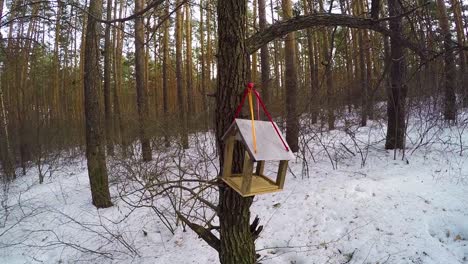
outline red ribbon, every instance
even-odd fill
[[[244,103],[249,90],[253,91],[264,112],[267,116],[272,125],[281,141],[282,141],[283,145],[284,146],[286,151],[290,151],[289,150],[278,129],[274,123],[270,114],[266,108],[266,107],[259,94],[254,88],[253,89],[254,85],[251,81],[247,85],[246,89],[244,91],[243,96],[239,105],[237,108],[235,113],[233,123],[241,111],[241,110]]]

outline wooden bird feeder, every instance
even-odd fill
[[[245,197],[261,194],[274,192],[282,190],[284,185],[288,163],[288,161],[295,158],[286,142],[280,133],[275,131],[276,122],[262,121],[255,120],[254,125],[257,136],[256,141],[256,148],[254,148],[254,144],[252,136],[252,121],[243,119],[235,119],[233,123],[223,136],[222,139],[225,143],[224,162],[224,167],[222,175],[222,180],[241,195]],[[243,166],[242,174],[233,174],[232,170],[233,156],[235,141],[241,141],[246,150]],[[279,161],[279,167],[275,181],[264,175],[264,167],[266,161]],[[256,163],[256,168],[254,173],[254,163]]]

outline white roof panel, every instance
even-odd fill
[[[235,123],[242,138],[245,143],[249,153],[254,160],[271,160],[275,161],[280,160],[293,160],[295,157],[285,139],[280,135],[288,148],[288,152],[285,148],[283,144],[271,122],[255,120],[254,123],[256,134],[256,142],[257,150],[255,154],[253,145],[252,124],[251,120],[243,119],[236,119]],[[273,124],[277,127],[276,123]]]

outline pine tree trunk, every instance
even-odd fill
[[[145,55],[144,40],[145,36],[144,31],[144,21],[142,17],[137,17],[135,20],[135,75],[136,79],[137,103],[139,120],[139,135],[141,144],[143,161],[148,161],[152,160],[152,156],[149,135],[149,114],[147,90],[145,86],[146,81],[145,72]],[[144,0],[135,0],[135,12],[140,12],[144,7]]]
[[[187,103],[188,113],[194,114],[196,110],[194,97],[193,90],[192,62],[192,26],[190,5],[186,3],[185,7],[186,19],[185,23],[186,35],[186,87]],[[189,116],[189,120],[191,119]]]
[[[447,12],[444,0],[437,0],[437,6],[438,12],[441,32],[444,38],[444,67],[445,81],[444,98],[444,120],[454,121],[456,118],[456,108],[455,83],[455,72],[454,55],[453,55],[451,34]]]
[[[461,92],[463,97],[463,107],[468,107],[468,80],[467,59],[468,51],[462,50],[459,55],[459,62],[460,66],[459,73],[459,77],[460,87],[462,88]],[[455,25],[456,25],[457,39],[458,44],[461,45],[466,46],[466,37],[463,31],[463,26],[464,27],[462,19],[462,15],[461,6],[460,0],[451,0],[451,3],[454,15]]]
[[[366,67],[366,78],[367,82],[366,87],[367,100],[366,105],[366,109],[368,119],[374,119],[374,94],[372,90],[372,69],[375,68],[372,64],[371,48],[369,36],[369,32],[368,30],[364,30],[363,40],[364,44],[365,51]]]
[[[210,6],[211,1],[208,0],[206,3],[206,8],[207,6],[206,13],[207,11],[206,20],[206,28],[207,39],[206,48],[207,46],[206,52],[207,50],[206,59],[206,65],[207,73],[206,71],[207,86],[206,88],[208,92],[211,92],[212,82],[212,66],[213,58],[212,37],[212,6]]]
[[[167,120],[169,112],[169,91],[168,82],[169,78],[168,71],[169,64],[168,60],[169,56],[169,31],[170,23],[168,18],[164,23],[163,44],[162,42],[163,49],[162,72],[162,80],[163,86],[162,84],[163,104],[163,111],[164,115],[163,120]],[[170,146],[170,142],[168,137],[169,136],[165,135],[165,145],[166,147]],[[169,4],[165,9],[165,15],[169,15]]]
[[[297,110],[297,83],[298,79],[297,74],[296,48],[295,39],[295,33],[290,33],[286,36],[285,43],[285,88],[286,109],[287,113],[286,122],[286,139],[292,151],[296,153],[299,149],[298,141],[299,129],[299,124]],[[282,6],[284,15],[284,19],[288,19],[292,18],[292,6],[290,0],[282,0]]]
[[[114,88],[113,95],[114,117],[114,124],[118,124],[118,127],[114,128],[115,132],[120,135],[120,142],[122,150],[122,153],[125,157],[127,154],[127,139],[125,135],[125,125],[121,112],[120,94],[122,90],[123,76],[122,58],[123,42],[123,32],[125,25],[124,23],[119,23],[115,33],[115,38],[114,61],[113,59],[114,67]],[[120,0],[119,7],[119,18],[123,17],[124,5],[124,0]]]
[[[176,52],[176,81],[177,97],[179,109],[178,109],[180,129],[181,143],[184,149],[188,149],[188,140],[187,127],[186,112],[187,110],[184,93],[184,88],[182,74],[182,69],[183,65],[182,58],[182,27],[183,23],[182,18],[182,12],[179,7],[176,12],[175,30]],[[180,0],[176,3],[180,5]]]
[[[9,181],[16,178],[14,166],[13,157],[10,140],[8,126],[8,119],[5,104],[2,86],[1,87],[2,81],[1,74],[3,69],[0,69],[0,145],[1,149],[0,152],[1,166],[7,181]]]
[[[86,32],[84,67],[84,81],[86,132],[86,153],[93,205],[99,208],[104,208],[112,206],[109,189],[104,147],[103,126],[101,118],[98,92],[100,88],[100,79],[101,81],[99,66],[99,36],[100,34],[99,25],[95,18],[101,18],[102,14],[102,0],[91,0],[88,12],[89,13]]]
[[[105,36],[104,59],[104,101],[105,123],[105,128],[106,140],[107,152],[110,156],[114,155],[113,138],[112,112],[111,97],[111,59],[112,49],[110,33],[110,25],[106,23],[105,32]],[[112,9],[112,0],[107,0],[106,15],[106,19],[109,20],[111,19]]]
[[[240,97],[247,81],[247,54],[245,45],[246,29],[246,1],[230,0],[219,0],[217,9],[218,13],[218,62],[217,66],[218,72],[218,86],[216,96],[216,132],[218,151],[220,155],[220,167],[222,172],[224,147],[221,137],[231,124],[236,107],[240,101]],[[250,207],[253,201],[252,197],[244,198],[228,186],[221,186],[219,197],[220,245],[219,257],[222,264],[255,264],[255,250],[254,239],[250,230]],[[234,164],[241,164],[241,155],[235,155]]]
[[[367,95],[368,87],[367,89],[368,82],[366,78],[366,73],[364,49],[363,40],[363,30],[359,30],[357,34],[358,34],[359,56],[359,66],[361,93],[361,121],[360,125],[362,126],[366,126],[367,124],[367,119],[368,115],[367,110],[367,103],[368,93]]]
[[[397,38],[390,37],[390,44],[391,67],[390,72],[390,86],[388,90],[387,108],[388,120],[385,148],[388,149],[403,149],[405,145],[405,133],[406,129],[405,118],[405,104],[407,92],[407,86],[405,82],[406,61],[404,55],[404,51],[403,46]],[[389,16],[397,16],[402,13],[401,3],[397,0],[388,0]],[[399,35],[402,34],[402,18],[392,19],[389,23],[390,30]]]
[[[268,44],[261,47],[260,51],[261,63],[261,83],[262,97],[267,108],[270,104],[270,68],[269,53]],[[265,29],[267,25],[266,17],[265,0],[258,0],[259,25],[260,31]]]
[[[325,29],[323,36],[324,44],[323,42],[324,56],[324,63],[325,68],[324,72],[326,85],[327,89],[326,91],[327,101],[326,99],[327,105],[327,121],[329,130],[335,129],[335,116],[334,111],[335,105],[334,101],[335,101],[333,78],[333,68],[332,53],[334,40],[333,37],[334,33],[330,34],[332,35],[329,39],[327,32],[330,32]]]
[[[56,21],[55,29],[54,52],[53,60],[54,66],[54,72],[53,93],[52,102],[53,106],[51,110],[52,110],[52,117],[58,119],[62,118],[59,116],[60,113],[58,105],[59,105],[59,82],[60,64],[59,47],[60,43],[61,29],[61,21],[60,17],[62,16],[63,4],[60,2],[58,2],[58,6],[57,15],[58,19]]]
[[[318,90],[318,81],[315,77],[315,71],[317,67],[315,59],[314,48],[313,30],[308,28],[306,32],[307,36],[307,45],[308,55],[310,82],[310,96],[311,100],[309,109],[311,114],[311,120],[313,124],[317,123],[319,109],[318,102],[319,97]],[[309,0],[304,0],[304,5],[306,8],[306,14],[312,14],[313,10],[312,2]]]

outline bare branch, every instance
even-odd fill
[[[380,33],[386,36],[397,38],[401,41],[403,45],[410,49],[423,58],[426,57],[426,51],[418,45],[412,42],[406,38],[395,33],[388,29],[381,21],[387,20],[390,18],[385,18],[382,20],[375,20],[368,18],[361,18],[349,15],[321,13],[297,17],[276,23],[264,30],[255,34],[246,40],[247,52],[250,54],[256,51],[269,42],[275,39],[285,35],[291,32],[314,27],[323,26],[334,27],[339,26],[360,29],[369,29]]]
[[[220,240],[212,233],[207,229],[197,224],[193,223],[190,221],[178,211],[176,211],[176,213],[181,220],[186,224],[201,238],[209,245],[217,251],[219,252],[220,248]]]

